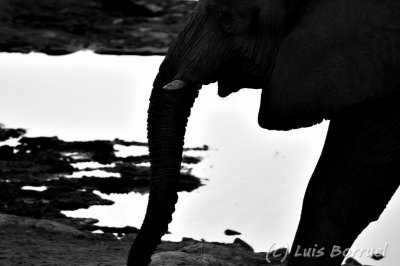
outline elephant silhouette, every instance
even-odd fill
[[[335,245],[344,249],[350,247],[357,237],[370,222],[377,220],[399,185],[400,155],[400,1],[390,0],[312,0],[306,1],[284,0],[200,0],[185,27],[171,46],[154,82],[148,114],[148,134],[152,176],[148,208],[143,224],[129,254],[128,265],[147,265],[161,238],[167,231],[177,198],[177,182],[179,178],[186,124],[192,107],[202,85],[218,82],[218,95],[224,97],[243,88],[262,89],[258,121],[262,128],[277,130],[287,130],[311,126],[327,118],[331,121],[322,154],[306,190],[299,224],[288,262],[289,266],[333,266],[342,264],[343,256],[328,256]],[[296,249],[312,248],[316,245],[323,247],[326,255],[316,257],[296,256]]]

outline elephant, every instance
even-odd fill
[[[262,90],[258,118],[258,126],[270,130],[288,130],[312,126],[324,120],[331,120],[322,152],[305,192],[299,223],[287,264],[291,266],[334,266],[342,264],[343,256],[332,256],[331,250],[337,245],[343,250],[350,247],[361,232],[372,222],[377,220],[399,186],[400,154],[400,0],[310,0],[306,1],[284,0],[200,0],[184,28],[170,47],[153,84],[148,113],[148,136],[151,167],[151,187],[146,215],[140,230],[130,250],[127,265],[148,265],[161,238],[167,231],[177,199],[177,183],[179,179],[186,126],[193,104],[203,85],[218,82],[218,96],[225,97],[244,88]],[[317,246],[325,252],[320,256],[307,256],[303,251]]]

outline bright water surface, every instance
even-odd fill
[[[256,90],[243,90],[225,99],[217,97],[215,84],[203,88],[193,110],[187,133],[186,146],[209,145],[212,150],[198,154],[206,158],[193,168],[193,174],[203,178],[204,186],[191,193],[180,193],[176,211],[169,229],[173,233],[163,239],[178,240],[184,236],[211,241],[231,242],[233,238],[224,235],[224,230],[228,228],[242,232],[241,237],[258,251],[268,251],[271,247],[286,246],[292,242],[300,214],[302,198],[309,178],[320,154],[328,126],[327,122],[311,128],[284,132],[267,131],[258,127],[257,120],[260,92]],[[146,117],[151,85],[162,60],[160,56],[143,57],[135,56],[100,56],[86,51],[71,55],[56,57],[50,57],[39,54],[0,54],[0,121],[10,127],[21,127],[29,129],[29,136],[57,136],[66,140],[120,139],[146,141]],[[382,248],[388,243],[387,258],[378,263],[364,257],[359,260],[374,265],[396,266],[400,260],[399,212],[400,196],[397,192],[377,224],[371,224],[359,238],[352,248]],[[101,195],[116,202],[113,206],[94,206],[88,209],[64,213],[76,217],[90,217],[99,219],[101,225],[118,226],[132,225],[140,228],[147,202],[147,195],[132,193],[124,194]],[[148,151],[139,149],[133,153],[142,154]],[[133,151],[119,150],[128,156]]]

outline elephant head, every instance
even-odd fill
[[[219,81],[219,95],[225,96],[244,87],[260,88],[264,85],[268,73],[271,69],[278,42],[283,26],[284,9],[280,0],[272,0],[265,4],[263,0],[253,1],[250,5],[243,1],[221,0],[200,0],[186,27],[179,35],[170,48],[161,66],[153,86],[148,115],[148,137],[151,162],[151,186],[148,206],[146,216],[141,229],[132,247],[128,261],[128,265],[147,265],[161,237],[166,233],[177,199],[177,183],[179,178],[186,123],[200,86]]]
[[[179,178],[185,130],[190,111],[201,85],[217,82],[219,96],[226,96],[243,88],[262,88],[259,122],[261,127],[273,129],[288,129],[312,125],[325,118],[329,118],[348,107],[388,93],[399,84],[400,60],[390,60],[383,55],[387,55],[390,44],[383,46],[377,41],[378,37],[370,38],[369,34],[389,34],[390,30],[379,32],[357,31],[361,23],[371,23],[370,31],[374,30],[373,23],[391,23],[397,16],[386,7],[389,14],[380,13],[376,20],[365,21],[369,13],[384,6],[372,1],[365,4],[360,0],[310,1],[302,2],[291,0],[200,0],[186,26],[171,46],[154,82],[148,113],[148,136],[151,165],[151,186],[147,212],[141,229],[130,251],[128,265],[147,265],[162,236],[166,233],[177,199],[177,183]],[[351,10],[356,10],[365,14],[357,18]]]
[[[198,5],[186,28],[180,34],[170,50],[164,64],[173,64],[174,72],[173,81],[164,88],[174,90],[189,86],[205,85],[218,81],[219,87],[219,95],[223,97],[242,88],[261,88],[265,83],[272,66],[284,24],[285,9],[282,1],[278,0],[265,1],[261,0],[253,1],[250,4],[244,1],[220,0],[201,0]]]

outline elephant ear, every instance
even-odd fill
[[[262,128],[285,130],[313,125],[320,122],[324,119],[329,119],[351,107],[378,98],[387,96],[399,89],[400,85],[400,21],[399,17],[400,1],[392,0],[375,1],[371,0],[338,0],[334,1],[324,0],[320,1],[306,1],[310,4],[296,9],[291,15],[298,18],[289,29],[280,46],[272,73],[267,86],[263,88],[259,113],[259,123]]]

